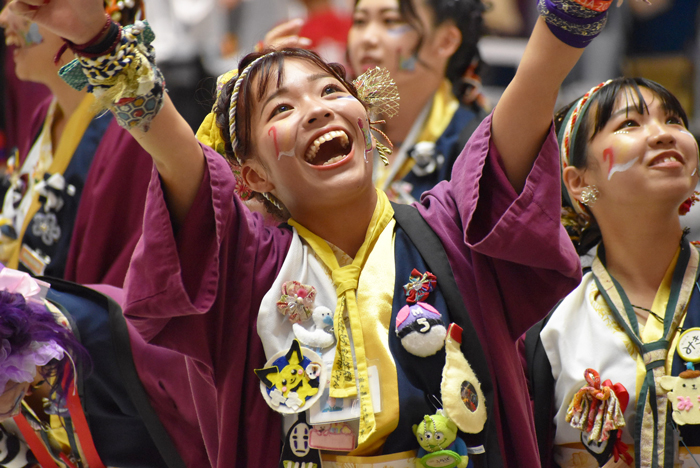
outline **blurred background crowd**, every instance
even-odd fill
[[[180,112],[195,131],[212,106],[216,76],[235,67],[241,57],[255,48],[272,28],[292,18],[304,18],[304,25],[298,35],[311,39],[311,48],[328,60],[347,64],[346,40],[352,21],[353,0],[146,0],[145,6],[146,17],[156,33],[157,62],[165,77],[169,93]],[[561,90],[560,103],[568,102],[582,94],[593,85],[613,76],[643,76],[664,85],[677,96],[689,114],[691,130],[696,136],[700,131],[700,57],[696,25],[700,0],[654,0],[651,5],[641,1],[629,1],[611,10],[608,21],[613,22],[602,32],[605,38],[594,42],[585,52],[584,56]],[[527,38],[537,18],[536,2],[531,0],[488,0],[485,16],[486,34],[479,42],[480,62],[476,68],[487,110],[497,102],[501,93],[512,77],[524,50]],[[3,67],[0,100],[4,112],[0,114],[0,159],[6,159],[19,142],[31,140],[26,123],[38,105],[50,93],[43,85],[16,79],[12,58],[12,46],[1,45],[0,51]],[[694,209],[687,218],[689,224],[700,225],[700,210]]]

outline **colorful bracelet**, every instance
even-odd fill
[[[96,57],[89,55],[80,55],[74,60],[60,69],[59,74],[64,81],[76,90],[80,90],[87,86],[87,90],[95,96],[97,109],[111,108],[120,126],[129,129],[137,128],[147,132],[152,120],[163,106],[165,86],[163,77],[155,64],[155,52],[151,44],[155,37],[148,23],[139,21],[134,24],[123,28],[118,36],[114,46],[110,46],[107,53]]]
[[[607,21],[607,11],[613,0],[538,0],[538,14],[543,17],[552,33],[563,42],[573,47],[584,48],[601,32]]]

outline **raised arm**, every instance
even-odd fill
[[[529,41],[524,55],[514,78],[507,88],[495,109],[492,124],[493,141],[501,156],[509,180],[517,191],[521,191],[537,154],[551,125],[558,89],[583,52],[583,48],[601,31],[606,21],[607,10],[613,0],[599,0],[583,2],[576,0],[540,0],[538,4],[540,15]]]
[[[565,78],[576,63],[584,49],[566,45],[554,36],[545,23],[543,19],[539,18],[533,31],[515,76],[504,92],[495,109],[492,122],[492,139],[501,156],[509,180],[518,193],[522,190],[533,163],[548,132],[552,122],[555,104],[559,88]]]
[[[172,219],[176,225],[182,222],[193,202],[203,177],[205,164],[202,150],[190,127],[177,111],[166,93],[162,108],[154,118],[147,133],[134,127],[130,131],[133,136],[152,157],[161,178]],[[15,13],[25,16],[75,44],[85,44],[102,34],[107,34],[103,29],[106,19],[102,0],[13,0],[8,7]]]

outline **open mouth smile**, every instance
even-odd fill
[[[674,166],[679,164],[683,165],[685,162],[684,158],[678,153],[674,151],[666,152],[661,154],[654,157],[650,163],[650,166],[661,166],[670,165]]]
[[[349,155],[352,149],[352,140],[344,130],[332,130],[321,135],[314,140],[309,146],[303,158],[313,166],[329,166],[341,161]]]

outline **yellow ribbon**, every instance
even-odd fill
[[[47,171],[49,174],[64,173],[73,156],[76,149],[89,125],[95,116],[93,109],[95,100],[92,94],[86,94],[84,98],[68,120],[58,143],[53,142],[54,154],[53,160]],[[18,242],[13,246],[10,259],[5,266],[14,269],[18,269],[20,248],[27,228],[41,206],[38,192],[34,191],[25,195],[33,198],[18,236]],[[53,122],[48,120],[45,123],[50,131]],[[35,175],[39,181],[43,179],[43,174]]]
[[[336,257],[327,242],[292,219],[288,223],[295,227],[300,236],[309,244],[320,259],[330,270],[338,298],[334,318],[334,329],[337,341],[335,357],[330,379],[330,397],[343,398],[357,396],[359,386],[360,408],[360,427],[357,440],[361,444],[366,441],[375,429],[375,421],[370,392],[367,359],[360,314],[357,302],[356,292],[361,271],[381,234],[393,218],[394,212],[384,192],[377,190],[377,204],[366,233],[365,240],[351,264],[340,268]],[[350,343],[350,337],[343,317],[346,309],[352,335],[353,347]],[[353,348],[355,353],[355,366],[352,354]],[[355,368],[358,374],[355,379]]]
[[[459,102],[452,92],[452,87],[449,80],[445,79],[440,86],[434,95],[429,114],[418,137],[413,143],[424,142],[435,142],[445,131],[459,107]],[[407,158],[404,162],[401,168],[397,173],[392,182],[403,179],[411,170],[415,162],[412,158]],[[385,168],[380,164],[379,169],[380,173],[377,178],[375,185],[380,188],[389,174],[391,165]]]
[[[216,117],[213,110],[205,117],[196,134],[197,139],[202,143],[210,147],[223,156],[225,152],[225,143],[222,137],[221,132],[216,123]],[[216,97],[217,95],[217,102],[222,89],[225,84],[233,78],[237,76],[237,70],[233,70],[221,75],[217,78]]]

